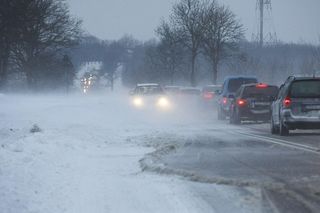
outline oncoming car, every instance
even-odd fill
[[[149,83],[151,84],[137,84],[137,85],[132,92],[131,90],[132,102],[133,106],[139,109],[154,108],[160,109],[163,110],[168,110],[172,108],[172,104],[170,103],[169,99],[162,88],[159,84],[153,84]]]

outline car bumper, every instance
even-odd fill
[[[290,129],[320,129],[320,115],[318,116],[301,116],[293,115],[291,111],[290,110],[286,110],[282,112],[283,124]]]
[[[241,110],[240,108],[240,115],[241,119],[248,120],[270,120],[271,115],[271,111],[269,110],[261,110],[245,109]]]

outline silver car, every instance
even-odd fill
[[[285,83],[280,87],[280,91],[278,96],[272,105],[271,128],[271,134],[289,135],[289,130],[302,129],[320,129],[320,78],[304,77],[289,77]]]

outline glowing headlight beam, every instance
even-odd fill
[[[135,97],[133,100],[133,102],[134,106],[138,107],[142,107],[144,103],[143,102],[142,98],[138,97]]]
[[[163,97],[159,98],[159,99],[157,103],[158,106],[162,108],[166,108],[170,107],[170,103],[168,99],[164,97]]]

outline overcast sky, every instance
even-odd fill
[[[125,34],[129,34],[140,40],[147,40],[155,37],[154,30],[160,22],[161,18],[168,18],[173,4],[177,0],[68,0],[72,14],[82,19],[85,30],[91,34],[102,39],[117,39],[121,37]],[[320,0],[273,0],[273,20],[278,39],[288,42],[301,42],[314,43],[319,42],[320,28]],[[255,20],[256,14],[256,0],[220,0],[219,2],[228,6],[232,9],[241,21],[247,31],[246,35],[249,41],[256,30],[257,23]],[[271,24],[267,27],[272,29]]]

